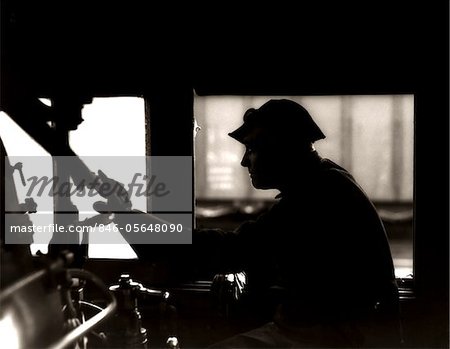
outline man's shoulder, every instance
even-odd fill
[[[333,161],[327,158],[322,158],[320,164],[320,169],[321,169],[323,173],[332,174],[338,174],[342,176],[347,176],[353,178],[347,169],[339,165]]]
[[[357,183],[353,176],[344,168],[329,159],[323,158],[320,166],[321,176],[325,179],[331,182],[342,183],[353,184],[357,184]]]
[[[322,159],[321,168],[321,174],[322,182],[324,190],[334,193],[338,195],[344,195],[345,193],[352,192],[358,194],[362,196],[367,197],[366,193],[356,180],[351,173],[344,168],[337,164],[331,160],[327,159]]]

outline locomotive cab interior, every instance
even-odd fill
[[[297,99],[318,109],[327,102],[337,106],[336,117],[331,112],[321,119],[321,124],[336,122],[343,135],[323,150],[352,154],[358,151],[345,137],[364,139],[366,121],[339,118],[354,105],[385,106],[391,115],[402,114],[378,130],[389,133],[393,151],[388,164],[400,170],[406,179],[395,179],[395,170],[390,178],[391,197],[381,189],[376,205],[393,240],[403,242],[399,249],[409,251],[406,273],[397,268],[405,348],[449,348],[448,170],[448,3],[437,7],[402,2],[387,4],[372,2],[365,8],[333,4],[324,9],[312,2],[295,9],[277,7],[268,12],[259,9],[253,13],[230,7],[222,10],[223,19],[213,12],[193,15],[148,7],[136,2],[124,2],[119,5],[78,1],[71,6],[44,2],[2,1],[1,22],[1,243],[0,332],[10,338],[11,347],[105,348],[113,342],[132,347],[204,347],[256,325],[262,320],[246,317],[238,302],[223,296],[225,282],[245,282],[244,275],[220,275],[188,268],[190,261],[176,259],[180,251],[189,250],[189,243],[160,246],[168,263],[138,257],[125,241],[118,254],[108,253],[117,246],[91,246],[80,236],[77,244],[56,244],[38,247],[30,234],[21,235],[19,242],[7,243],[7,218],[13,210],[22,224],[30,224],[35,207],[32,198],[23,196],[20,182],[29,179],[31,169],[21,165],[14,155],[27,156],[24,146],[32,141],[48,157],[50,169],[75,180],[90,177],[95,170],[82,156],[118,156],[177,157],[189,159],[186,183],[192,190],[185,213],[192,217],[191,226],[232,228],[270,207],[270,197],[249,193],[248,185],[228,177],[234,170],[221,140],[242,118],[243,110],[273,97]],[[86,111],[102,106],[108,105],[97,123],[92,123]],[[70,199],[65,203],[50,201],[52,215],[74,205]],[[52,162],[51,157],[78,157],[75,167]],[[127,344],[113,336],[126,328],[135,332]],[[397,121],[406,131],[394,132],[392,128]],[[207,159],[210,153],[222,158],[213,163]],[[425,26],[421,21],[430,16],[436,19]],[[11,138],[11,129],[22,132]],[[128,144],[138,144],[127,153]],[[230,122],[227,112],[237,116]],[[275,26],[274,18],[283,19]],[[441,154],[438,161],[431,154]]]

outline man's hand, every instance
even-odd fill
[[[120,212],[127,212],[131,210],[132,204],[129,198],[128,193],[125,188],[123,184],[111,178],[107,177],[103,171],[98,170],[98,176],[101,182],[101,184],[98,189],[99,194],[107,200],[107,202],[98,201],[94,203],[93,207],[96,211],[101,213]]]

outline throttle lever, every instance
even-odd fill
[[[19,162],[12,166],[13,173],[15,171],[13,170],[18,170],[23,186],[26,186],[26,183],[24,175],[22,170],[23,166],[23,163],[21,162]]]

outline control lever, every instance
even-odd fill
[[[24,175],[22,170],[23,166],[23,163],[21,162],[17,162],[12,168],[13,171],[11,172],[14,172],[14,170],[18,170],[23,186],[26,186],[26,183]]]

